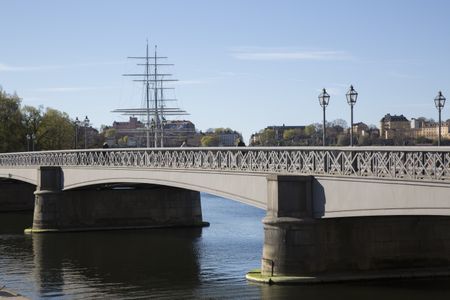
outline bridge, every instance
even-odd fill
[[[267,210],[267,215],[263,221],[265,233],[262,263],[262,275],[267,276],[298,276],[322,280],[331,274],[343,274],[339,278],[355,274],[363,277],[387,270],[407,270],[408,274],[423,274],[424,270],[448,274],[450,262],[450,147],[237,147],[233,148],[185,148],[105,149],[11,153],[0,154],[0,177],[5,179],[0,187],[4,192],[4,202],[14,203],[15,199],[35,196],[33,232],[176,226],[199,226],[203,225],[199,192],[211,193]]]

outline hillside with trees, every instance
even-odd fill
[[[5,91],[0,86],[0,152],[17,152],[31,150],[54,150],[73,149],[75,145],[76,128],[74,123],[67,113],[50,108],[27,106],[22,106],[21,99],[16,93],[10,94]],[[90,128],[90,132],[96,131],[89,136],[89,141],[88,146],[95,147],[101,145],[102,138],[95,129]],[[79,142],[83,140],[85,131],[78,128],[78,132]]]

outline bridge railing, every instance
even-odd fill
[[[269,147],[229,147],[225,148],[163,148],[103,149],[29,152],[0,154],[0,167],[52,166],[71,166],[157,168],[217,170],[235,172],[249,172],[280,173],[304,175],[329,175],[403,179],[414,180],[450,181],[450,147]]]

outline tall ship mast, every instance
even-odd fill
[[[159,147],[164,147],[164,128],[167,116],[173,116],[188,115],[187,112],[176,107],[167,107],[165,102],[172,101],[176,101],[176,99],[164,99],[164,95],[163,91],[169,89],[175,89],[172,87],[165,87],[164,83],[177,81],[177,79],[168,78],[173,74],[165,73],[160,73],[160,67],[173,66],[173,64],[163,63],[159,61],[169,58],[164,56],[158,56],[157,51],[157,46],[155,46],[153,57],[149,55],[148,41],[146,47],[146,52],[145,56],[133,56],[127,58],[142,60],[145,62],[136,64],[145,68],[143,73],[122,74],[125,76],[138,77],[138,79],[133,79],[133,81],[144,83],[145,93],[145,107],[141,108],[126,108],[113,110],[113,112],[120,113],[124,115],[142,116],[146,117],[145,125],[146,137],[146,144],[147,148],[151,147],[151,131],[154,135],[153,139],[155,148]]]

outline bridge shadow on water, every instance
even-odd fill
[[[55,288],[63,288],[65,279],[72,280],[71,277],[84,277],[80,280],[87,283],[86,291],[79,291],[80,294],[99,287],[107,294],[123,293],[123,288],[127,286],[128,292],[151,289],[156,289],[160,285],[166,286],[173,282],[177,282],[176,288],[187,290],[194,289],[199,283],[199,274],[200,270],[197,256],[196,241],[201,235],[201,229],[158,229],[153,230],[93,232],[58,234],[33,235],[33,251],[35,262],[35,277],[41,287],[41,294],[55,293]]]
[[[157,298],[159,292],[168,296],[168,286],[174,286],[170,293],[176,295],[178,290],[183,290],[182,294],[186,296],[186,291],[194,291],[199,284],[200,268],[198,258],[197,240],[202,236],[202,228],[152,229],[111,231],[79,232],[68,233],[23,235],[24,228],[32,225],[32,213],[5,213],[0,215],[0,261],[4,259],[17,260],[19,264],[22,257],[28,261],[22,267],[15,263],[16,267],[25,273],[30,270],[35,290],[23,294],[34,294],[32,298],[48,297],[63,298],[100,296],[121,298],[127,295],[153,295]]]

